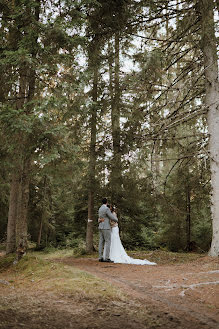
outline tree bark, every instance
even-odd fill
[[[206,91],[205,104],[208,111],[207,117],[209,136],[209,154],[210,158],[211,180],[212,187],[211,200],[212,226],[213,231],[211,249],[210,247],[209,255],[214,256],[219,256],[219,141],[219,92],[218,69],[218,63],[214,22],[214,0],[200,0],[200,8],[202,28],[202,49],[204,57],[205,79],[205,87]]]
[[[23,246],[21,247],[27,248],[27,238],[28,234],[27,229],[28,204],[29,200],[29,192],[30,170],[30,158],[24,160],[19,187],[18,199],[17,212],[16,234],[16,245],[17,247],[21,245]]]
[[[22,245],[22,249],[27,247],[27,219],[29,195],[30,168],[31,166],[31,156],[30,143],[28,134],[22,133],[18,133],[16,137],[17,146],[16,153],[14,157],[14,168],[12,177],[17,177],[12,179],[10,195],[9,208],[7,238],[7,253],[13,252],[17,247]],[[35,93],[35,82],[36,78],[35,69],[25,61],[23,61],[18,69],[19,75],[19,90],[17,99],[15,105],[17,109],[22,109],[26,103],[27,104],[26,113],[30,114],[33,109],[32,101]],[[40,0],[36,0],[36,5],[34,9],[26,7],[26,14],[31,24],[33,16],[36,22],[39,22]],[[33,32],[33,38],[32,49],[29,49],[29,45],[26,46],[34,60],[36,58],[37,50],[38,28],[30,26]],[[22,40],[23,36],[20,32],[18,26],[23,23],[15,20],[15,24],[14,28],[16,32],[13,42],[17,49],[19,47],[18,43]]]
[[[120,202],[120,198],[122,186],[122,175],[121,170],[122,172],[121,163],[121,139],[120,116],[120,101],[121,97],[120,84],[120,43],[119,32],[115,32],[115,65],[114,88],[114,98],[112,94],[113,98],[111,102],[111,120],[112,130],[113,148],[112,171],[111,185],[112,201],[114,203],[118,206]]]
[[[91,49],[92,53],[90,53],[91,61],[91,67],[93,71],[93,76],[92,99],[93,103],[91,107],[90,128],[91,134],[89,154],[89,171],[88,178],[89,176],[88,199],[88,215],[86,235],[86,251],[89,253],[93,252],[93,224],[95,216],[94,215],[94,202],[95,192],[96,160],[96,141],[97,127],[96,129],[97,121],[97,112],[98,90],[98,68],[99,64],[98,62],[99,46],[99,42],[97,37],[95,35]]]
[[[43,189],[43,193],[42,208],[42,212],[41,216],[39,229],[37,241],[37,248],[39,248],[41,243],[42,231],[43,227],[43,223],[45,223],[46,219],[47,216],[45,215],[47,214],[46,209],[46,198],[47,182],[47,176],[44,176]]]
[[[39,248],[41,243],[42,232],[43,224],[43,215],[42,215],[40,223],[40,225],[37,241],[37,248]]]
[[[186,241],[187,245],[186,246],[187,251],[190,251],[191,237],[191,197],[190,188],[188,185],[186,188]]]
[[[10,191],[9,208],[8,218],[7,229],[7,235],[6,250],[6,254],[12,253],[16,251],[16,229],[17,209],[18,198],[19,182],[19,176],[18,174],[14,172],[12,176],[11,183]]]

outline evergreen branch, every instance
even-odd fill
[[[169,42],[169,40],[167,39],[161,39],[148,37],[144,36],[129,32],[127,32],[125,33],[136,37],[137,37],[148,40],[162,42]]]
[[[148,138],[147,135],[139,137],[139,139],[150,141],[150,140],[154,141],[155,140],[162,140],[160,141],[169,140],[179,140],[195,137],[200,137],[201,135],[202,137],[201,141],[202,139],[206,139],[209,138],[209,134],[208,133],[204,134],[206,133],[201,133],[199,134],[195,134],[184,136],[178,137],[174,136],[170,137],[154,137]],[[137,136],[133,138],[138,138],[138,136]],[[203,135],[207,135],[206,136],[202,136]]]
[[[184,30],[183,29],[182,33],[175,36],[175,40],[178,40],[183,38],[187,35],[185,34],[190,31],[191,32],[189,34],[196,32],[201,29],[200,28],[199,26],[196,30],[192,31],[189,30],[193,27],[197,25],[196,24],[200,21],[200,18],[198,18]],[[165,51],[169,48],[172,43],[171,43],[163,50]]]
[[[207,157],[201,152],[198,153],[196,152],[193,153],[190,153],[184,156],[180,156],[179,158],[161,158],[156,160],[152,160],[155,162],[160,162],[171,161],[175,161],[180,162],[178,161],[183,160],[193,158],[197,156],[198,155],[202,155],[204,156],[199,158],[201,159]],[[151,162],[151,160],[150,159],[146,159],[143,161]]]
[[[172,38],[166,39],[162,39],[154,37],[150,37],[144,36],[130,32],[127,32],[125,33],[142,39],[144,39],[154,41],[170,43],[177,43],[175,44],[182,42],[186,42],[182,39],[184,38],[188,35],[184,33],[181,37],[179,36],[175,36],[175,38],[171,39]],[[151,28],[157,26],[159,26],[162,22],[160,24],[160,22],[156,24],[148,27],[147,25],[147,28]],[[200,27],[197,28],[197,29],[189,33],[190,34],[196,32],[200,30]],[[166,49],[171,45],[168,45],[168,46],[164,51],[165,53]],[[194,24],[190,26],[192,27]]]
[[[169,171],[165,179],[164,184],[164,197],[166,194],[166,188],[167,180],[171,173],[178,163],[182,160],[183,162],[182,158],[183,160],[184,158],[185,157],[178,159],[177,160],[173,165]]]
[[[190,103],[196,98],[201,95],[204,91],[204,89],[202,90],[198,93],[196,93],[189,99],[184,103],[184,101],[187,97],[190,92],[190,89],[182,101],[180,101],[180,106],[175,110],[171,113],[170,114],[170,115],[166,117],[167,120],[171,118],[173,116],[177,117],[176,116],[176,115],[179,111],[180,109],[184,107]],[[189,113],[191,113],[190,110]]]
[[[170,68],[171,67],[179,61],[192,50],[197,47],[195,46],[194,46],[190,48],[178,53],[178,54],[181,53],[183,54],[177,58],[171,63],[169,65],[166,69],[165,67],[165,69],[167,72]]]
[[[182,123],[187,122],[196,117],[201,115],[202,114],[206,114],[207,112],[207,110],[205,109],[201,109],[198,111],[193,111],[193,112],[188,114],[187,116],[183,116],[183,118],[181,118],[173,122],[168,125],[164,126],[164,127],[159,129],[159,134],[162,131],[164,131],[168,129],[171,129],[177,126]]]
[[[27,99],[28,98],[28,94],[27,96],[18,96],[14,98],[8,98],[4,100],[6,101],[15,101],[23,99]]]
[[[150,17],[146,19],[145,20],[146,16],[144,15],[140,15],[136,16],[137,20],[137,21],[130,22],[130,25],[133,26],[144,23],[152,22],[152,21],[164,18],[166,22],[166,18],[171,19],[173,19],[179,17],[179,13],[182,13],[181,17],[182,16],[187,12],[192,10],[190,9],[193,9],[193,7],[189,7],[191,8],[179,9],[179,10],[175,8],[172,12],[164,13],[162,13],[165,8],[161,8],[161,9],[154,17]]]
[[[194,63],[191,63],[192,65],[185,67],[177,77],[176,77],[171,85],[172,86],[173,86],[177,83],[181,81],[184,77],[188,75],[188,73],[193,72],[194,72]],[[199,79],[200,78],[204,75],[204,71],[199,75]],[[187,69],[192,68],[189,70]]]
[[[161,93],[155,100],[152,104],[152,106],[156,102],[164,95],[177,83],[181,81],[184,77],[188,75],[189,72],[192,72],[192,70],[191,68],[188,72],[188,67],[186,67],[182,73],[169,85],[167,89],[161,92]],[[197,79],[196,82],[204,75],[204,71]],[[183,87],[181,90],[187,88],[187,86],[185,83]],[[165,104],[164,105],[163,107],[162,105],[162,108],[166,106],[169,104],[167,103]],[[194,70],[193,71],[194,73]],[[178,89],[179,91],[179,88]],[[160,111],[160,108],[159,109]]]

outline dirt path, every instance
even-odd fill
[[[219,264],[218,259],[197,255],[191,259],[184,255],[182,259],[178,256],[158,252],[155,256],[158,266],[145,266],[99,263],[95,258],[87,258],[63,257],[42,262],[36,257],[29,258],[23,261],[22,270],[18,271],[12,267],[0,273],[0,329],[18,328],[31,329],[67,329],[71,328],[78,329],[193,329],[214,329],[219,328]],[[112,292],[116,290],[106,285],[104,281],[119,289],[118,298],[116,294],[104,295],[105,290]],[[77,269],[90,273],[95,276],[91,276]],[[75,289],[79,281],[80,290]],[[148,259],[154,261],[154,254]],[[90,289],[90,293],[86,293],[86,288]]]
[[[186,264],[147,266],[99,263],[96,259],[88,258],[79,259],[71,258],[66,258],[61,261],[68,265],[75,266],[96,276],[122,289],[130,296],[148,305],[151,310],[158,318],[166,315],[169,320],[173,322],[173,328],[219,328],[219,264],[218,259],[214,259],[210,257],[203,257],[192,262]]]

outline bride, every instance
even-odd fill
[[[148,261],[149,260],[143,259],[145,260],[130,258],[132,257],[128,256],[121,242],[119,234],[119,230],[118,223],[116,222],[111,221],[111,225],[112,229],[111,234],[110,258],[114,263],[134,264],[137,265],[156,265],[156,263]],[[110,209],[113,215],[117,217],[114,207],[110,206]],[[103,257],[105,260],[105,247],[104,249]]]

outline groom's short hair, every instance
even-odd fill
[[[103,204],[107,204],[107,198],[103,198],[102,201]]]

